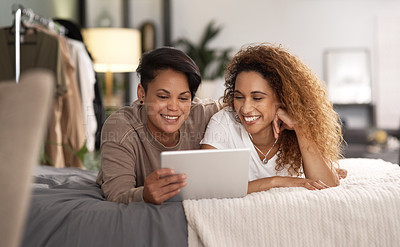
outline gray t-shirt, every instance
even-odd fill
[[[180,133],[179,141],[177,145],[173,147],[166,147],[154,138],[145,125],[146,117],[145,108],[137,101],[130,106],[124,107],[112,114],[106,121],[102,129],[101,146],[101,167],[98,175],[97,182],[101,187],[105,195],[107,200],[127,204],[134,201],[143,201],[142,197],[144,181],[147,176],[155,170],[160,168],[160,153],[163,151],[186,150],[199,149],[206,127],[212,115],[218,111],[218,107],[216,102],[209,100],[207,101],[196,98],[192,101],[191,111],[188,118],[179,129]]]

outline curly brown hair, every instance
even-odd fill
[[[269,82],[271,87],[274,89],[283,109],[292,117],[303,130],[307,138],[315,143],[324,160],[328,161],[332,168],[337,165],[337,160],[342,158],[341,151],[341,145],[343,140],[340,121],[337,114],[334,110],[332,104],[328,98],[324,85],[310,69],[295,56],[290,54],[286,49],[281,46],[276,46],[264,43],[263,44],[253,45],[243,48],[237,53],[228,65],[225,75],[225,84],[226,88],[224,93],[223,102],[225,106],[230,106],[234,111],[234,92],[236,79],[239,73],[246,71],[254,71],[259,73]],[[281,133],[276,169],[281,170],[289,165],[289,172],[293,175],[300,175],[302,161],[301,154],[296,135],[294,131],[285,131]]]

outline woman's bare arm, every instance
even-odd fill
[[[255,192],[265,191],[272,188],[283,187],[302,187],[306,188],[310,190],[319,190],[329,188],[326,184],[319,180],[315,180],[311,179],[294,177],[276,176],[272,177],[268,177],[255,180],[248,182],[248,194]]]
[[[318,179],[330,186],[337,186],[340,184],[338,175],[336,169],[332,166],[325,160],[322,157],[317,147],[313,142],[308,140],[303,134],[301,130],[297,130],[295,129],[301,152],[303,161],[303,168],[306,178],[314,179]]]
[[[217,149],[215,147],[208,144],[202,144],[201,147],[201,149]]]
[[[294,123],[289,115],[283,109],[279,108],[274,119],[273,123],[275,135],[275,139],[284,129],[294,130],[296,134],[301,152],[303,163],[303,167],[304,173],[307,178],[315,180],[319,180],[323,182],[329,186],[337,186],[340,184],[338,175],[335,169],[325,160],[323,158],[314,142],[306,138],[301,128]]]

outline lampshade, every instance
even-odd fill
[[[83,31],[84,40],[87,47],[93,57],[94,65],[95,72],[132,72],[137,70],[141,53],[141,42],[140,33],[138,30],[127,28],[90,28]]]

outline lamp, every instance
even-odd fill
[[[89,51],[93,57],[94,63],[94,70],[97,72],[105,72],[106,88],[106,93],[105,106],[114,106],[113,93],[113,73],[120,72],[134,72],[138,66],[141,53],[141,42],[140,33],[138,30],[127,28],[90,28],[83,31],[84,39]]]

